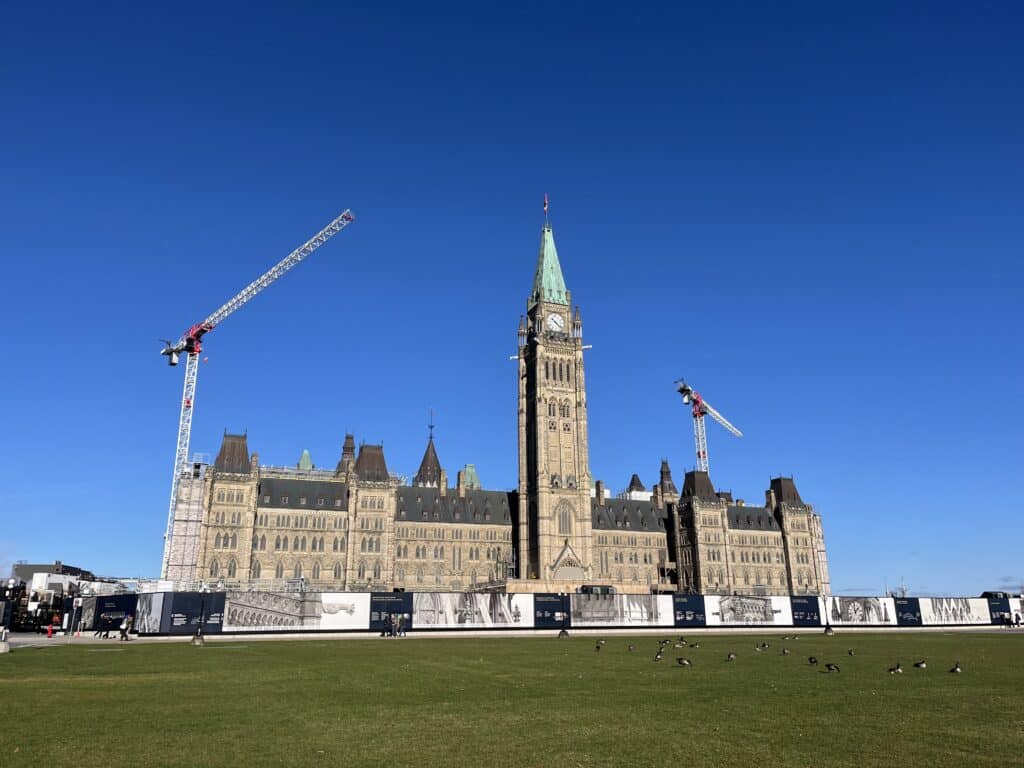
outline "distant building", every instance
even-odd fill
[[[515,491],[484,490],[472,463],[459,472],[451,488],[431,433],[411,486],[389,471],[382,445],[361,445],[357,453],[353,435],[346,435],[335,469],[317,469],[306,450],[293,468],[260,466],[258,454],[250,454],[246,435],[226,434],[214,464],[192,464],[181,481],[166,578],[180,582],[208,581],[282,589],[298,583],[319,590],[441,590],[504,589],[522,592],[558,592],[603,585],[628,593],[684,591],[708,594],[820,594],[830,589],[821,518],[801,499],[792,478],[772,478],[763,507],[750,506],[716,491],[706,473],[688,471],[679,492],[667,461],[661,463],[658,480],[649,491],[635,473],[624,493],[615,499],[590,475],[582,316],[564,282],[551,227],[545,222],[532,290],[518,328],[519,480]]]

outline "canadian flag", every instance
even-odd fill
[[[547,215],[549,206],[547,193],[545,193],[544,196],[543,210],[545,215]]]

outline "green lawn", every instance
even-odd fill
[[[1024,765],[1024,634],[801,635],[799,640],[781,641],[782,632],[769,635],[693,637],[702,647],[667,651],[661,663],[652,662],[657,638],[609,637],[603,651],[594,652],[595,638],[493,638],[220,642],[196,649],[186,644],[120,644],[24,649],[0,657],[0,766],[252,766],[256,765],[479,766],[640,766],[907,766]],[[806,663],[810,654],[842,666],[839,674],[825,674]],[[885,670],[900,659],[905,674],[891,677]],[[692,658],[693,669],[677,667],[676,655]],[[946,672],[957,658],[965,670],[959,676]],[[929,660],[926,672],[910,666],[921,657]],[[753,652],[763,638],[772,644],[766,653]],[[779,655],[783,644],[794,650],[790,657]],[[736,662],[724,662],[728,651],[737,652]]]

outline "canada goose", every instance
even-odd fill
[[[654,660],[656,662],[660,662],[662,658],[662,654],[660,650],[655,654]]]
[[[827,663],[825,668],[827,672],[840,672],[839,666],[833,663]]]
[[[889,668],[889,674],[902,674],[903,671],[900,662],[897,662],[894,667]]]
[[[810,656],[808,659],[808,663],[811,665],[816,665],[818,664],[818,660],[815,656]]]
[[[691,667],[692,665],[691,661],[684,657],[678,657],[676,660],[678,665],[685,667]]]
[[[848,656],[855,656],[854,651],[852,648],[847,651]]]
[[[922,660],[914,663],[913,665],[915,668],[925,670],[923,669],[927,669],[927,665],[926,660]]]
[[[791,653],[789,649],[784,647],[781,652],[781,655],[786,656],[790,655],[790,653]]]
[[[698,649],[701,647],[700,644],[701,643],[691,643],[690,646],[692,648]]]
[[[628,650],[629,652],[633,652],[635,650],[635,646],[633,644],[629,644],[628,646]]]
[[[602,647],[600,643],[597,643],[595,646],[595,652],[600,652],[601,648]]]
[[[954,673],[959,674],[962,670],[958,659],[955,663],[954,667],[950,669],[950,673]]]
[[[727,655],[726,660],[728,662],[734,661],[737,657],[735,653],[730,651]]]

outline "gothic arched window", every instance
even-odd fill
[[[259,579],[261,575],[261,567],[259,561],[253,561],[251,569],[251,577],[254,579]]]
[[[209,573],[211,577],[217,577],[219,570],[219,565],[217,560],[213,560],[210,566]]]
[[[340,563],[335,563],[333,570],[333,575],[334,579],[339,580],[341,579],[342,571]]]
[[[275,569],[275,578],[279,579],[283,579],[283,563],[278,562]]]
[[[315,580],[320,580],[321,570],[319,563],[315,563],[313,567],[312,574],[312,578]]]
[[[236,574],[236,562],[233,558],[228,562],[227,573],[228,578],[234,578]]]

